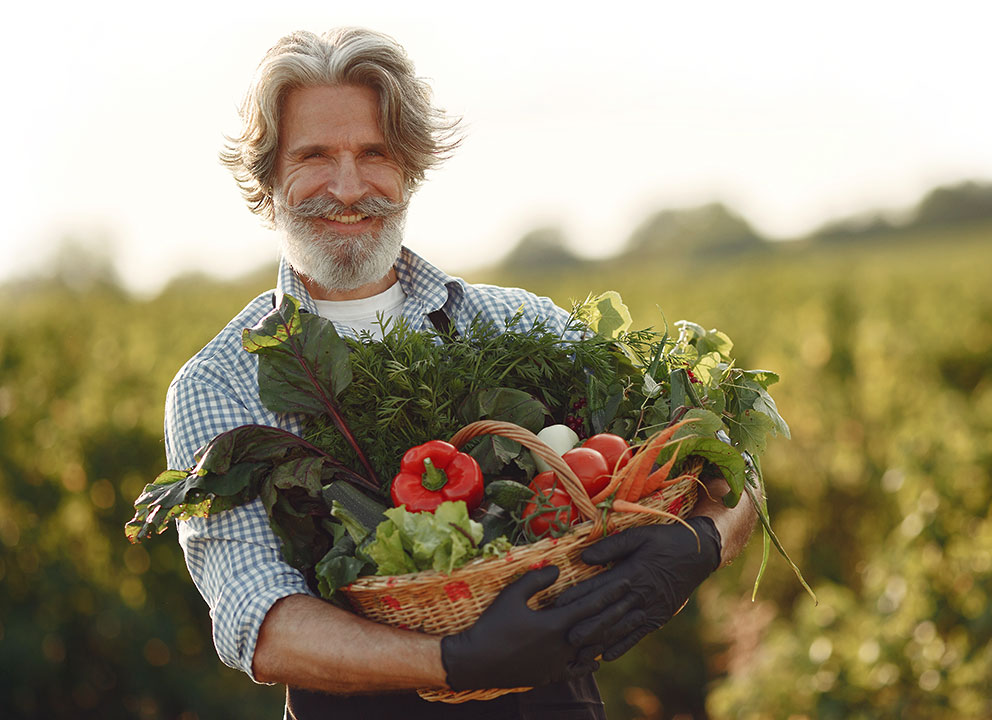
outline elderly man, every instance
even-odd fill
[[[478,315],[499,322],[523,308],[523,327],[540,320],[562,329],[568,314],[548,300],[519,290],[473,285],[445,274],[402,246],[404,218],[408,200],[427,171],[456,146],[455,123],[432,106],[429,88],[417,76],[403,49],[388,37],[360,29],[344,29],[320,35],[299,32],[284,38],[264,57],[242,108],[243,130],[222,152],[252,210],[277,229],[283,247],[277,289],[257,297],[178,373],[169,390],[166,412],[166,443],[169,467],[191,467],[195,450],[218,433],[248,423],[268,424],[299,432],[299,418],[272,413],[258,401],[257,358],[240,350],[240,329],[254,325],[288,292],[300,300],[304,310],[329,318],[343,335],[377,331],[376,316],[405,319],[413,328],[464,327]],[[585,561],[613,567],[567,593],[554,608],[532,612],[525,600],[555,580],[557,568],[535,570],[506,589],[472,628],[444,638],[377,625],[316,598],[301,574],[286,564],[260,502],[179,524],[180,539],[193,580],[210,606],[215,646],[222,660],[262,683],[286,683],[288,717],[501,717],[588,718],[605,717],[592,674],[600,658],[615,659],[674,614],[703,579],[742,550],[754,523],[753,511],[744,503],[732,510],[706,499],[690,521],[701,539],[679,526],[638,528],[605,539],[586,552]],[[413,690],[428,687],[474,688],[523,686],[536,688],[489,701],[450,705],[423,702]],[[718,498],[727,488],[713,484],[710,493]]]

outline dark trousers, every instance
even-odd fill
[[[512,693],[487,701],[472,701],[456,704],[424,701],[415,693],[400,693],[369,696],[337,696],[287,687],[287,718],[294,720],[369,720],[395,718],[402,720],[499,720],[508,719],[531,720],[606,720],[606,714],[593,675],[569,682],[557,683],[521,693]]]

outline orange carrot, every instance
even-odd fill
[[[605,500],[613,494],[624,480],[631,466],[630,461],[628,464],[613,474],[609,483],[604,489],[591,498],[593,504],[597,504]]]
[[[678,429],[691,422],[695,422],[697,418],[687,418],[657,433],[651,437],[632,459],[628,465],[637,465],[620,487],[616,497],[622,500],[633,501],[639,500],[643,495],[644,486],[655,460],[663,447],[671,438]]]
[[[645,497],[673,483],[666,482],[673,467],[678,457],[678,453],[684,438],[677,441],[673,455],[668,461],[657,470],[649,475],[638,499]]]

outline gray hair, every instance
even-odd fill
[[[402,47],[389,36],[361,28],[339,28],[320,35],[302,31],[285,36],[264,55],[240,108],[243,129],[238,137],[228,137],[219,158],[232,172],[250,209],[270,225],[274,224],[273,188],[280,114],[286,94],[297,88],[326,85],[354,85],[372,88],[379,97],[379,121],[388,151],[400,166],[408,193],[414,191],[424,179],[426,171],[446,159],[460,142],[457,130],[459,120],[448,116],[431,102],[431,90],[426,81],[416,76],[413,64]]]

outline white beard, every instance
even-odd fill
[[[381,216],[382,226],[378,231],[370,231],[357,235],[343,235],[319,226],[314,220],[299,215],[277,199],[276,206],[276,227],[279,232],[282,253],[293,269],[327,291],[349,291],[380,280],[387,275],[400,253],[406,216],[406,203],[397,212]]]

